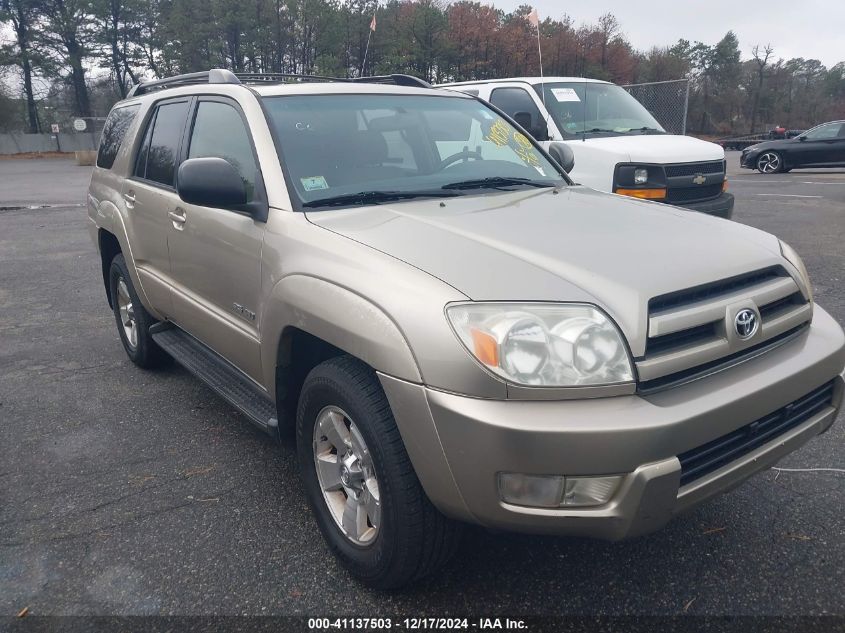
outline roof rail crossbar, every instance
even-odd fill
[[[187,85],[206,84],[237,84],[283,83],[289,80],[328,82],[354,82],[392,84],[399,86],[411,87],[432,88],[431,84],[419,78],[405,74],[395,74],[352,78],[352,79],[312,75],[277,73],[234,73],[225,69],[212,69],[207,71],[184,74],[157,80],[144,81],[134,86],[127,95],[128,98],[159,90]]]
[[[127,95],[127,98],[163,89],[187,85],[200,84],[240,84],[241,82],[235,74],[228,70],[224,69],[212,69],[207,71],[183,74],[156,80],[144,81],[134,86]]]
[[[352,82],[375,83],[379,83],[394,84],[399,86],[428,88],[432,88],[431,84],[424,80],[414,76],[406,74],[391,74],[387,75],[359,77],[351,79]]]

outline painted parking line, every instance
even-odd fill
[[[766,180],[754,178],[734,178],[728,177],[728,181],[731,183],[744,182],[752,182],[758,184],[777,184],[794,183],[797,181],[787,180]]]
[[[749,178],[730,178],[729,176],[728,181],[731,183],[752,183],[761,185],[768,184],[793,184],[816,185],[845,185],[845,180],[839,181],[805,181],[783,180],[768,180]]]
[[[753,195],[762,196],[784,197],[793,198],[823,198],[823,196],[817,195],[806,195],[788,194],[766,193],[757,193]]]

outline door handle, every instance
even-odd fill
[[[123,195],[129,209],[134,208],[136,200],[135,196],[134,191],[130,190]]]
[[[183,230],[185,222],[187,221],[187,217],[184,210],[178,207],[176,210],[168,212],[168,216],[171,220],[175,229],[179,230]]]

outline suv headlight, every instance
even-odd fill
[[[529,386],[560,387],[615,384],[633,381],[633,371],[626,345],[617,327],[598,308],[583,304],[500,303],[466,303],[447,306],[446,314],[460,340],[475,358],[493,373],[513,383]]]
[[[794,249],[784,242],[779,240],[780,248],[782,254],[785,259],[796,268],[807,291],[809,301],[813,303],[813,291],[811,282],[806,268],[801,258]]]

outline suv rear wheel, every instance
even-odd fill
[[[140,367],[148,369],[157,367],[168,362],[170,357],[153,341],[148,329],[157,322],[146,310],[141,303],[135,290],[123,255],[119,252],[112,261],[109,273],[109,286],[113,309],[120,338],[126,352],[132,362]]]
[[[331,550],[353,575],[369,585],[384,589],[398,588],[432,572],[447,562],[457,547],[461,526],[440,514],[425,495],[411,464],[384,393],[373,370],[353,357],[344,356],[326,361],[312,370],[304,382],[297,413],[297,452],[305,489],[319,527]]]

